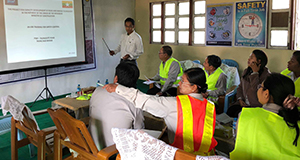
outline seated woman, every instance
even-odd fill
[[[259,50],[254,50],[250,55],[248,59],[248,66],[244,71],[242,74],[241,81],[237,89],[237,95],[236,93],[237,102],[235,103],[228,109],[227,114],[232,117],[237,117],[239,113],[242,109],[242,107],[260,107],[262,106],[258,101],[256,93],[257,91],[257,86],[263,82],[270,73],[267,67],[264,67],[267,65],[268,59],[266,55],[263,51]]]
[[[294,99],[288,100],[295,92],[293,81],[287,77],[277,73],[272,73],[258,88],[257,94],[259,101],[263,106],[262,108],[243,108],[238,121],[237,136],[234,150],[230,155],[230,159],[234,160],[237,159],[283,159],[281,160],[290,159],[299,159],[300,155],[300,147],[296,144],[300,143],[299,139],[299,127],[300,123],[299,118],[299,112],[295,105],[287,107],[284,103],[289,102]],[[299,104],[299,98],[298,102],[294,101]]]
[[[192,68],[185,71],[179,84],[179,89],[182,95],[175,97],[159,97],[145,94],[134,88],[129,88],[116,84],[109,84],[104,86],[108,92],[115,92],[133,103],[138,108],[140,108],[158,117],[164,118],[165,122],[168,127],[168,133],[169,141],[173,146],[188,152],[200,155],[209,155],[213,154],[213,150],[217,143],[213,136],[215,127],[215,120],[216,116],[214,104],[202,97],[201,93],[205,93],[207,89],[205,74],[201,68]]]
[[[296,97],[300,97],[300,66],[300,51],[295,51],[292,56],[289,62],[288,63],[288,68],[280,73],[290,78],[294,81],[295,85],[295,95]]]

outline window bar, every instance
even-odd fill
[[[195,0],[188,0],[191,2],[189,3],[190,5],[189,21],[189,40],[188,45],[191,46],[192,44],[192,38],[193,26],[193,22],[194,8],[193,1]]]
[[[291,0],[290,2],[291,2],[290,20],[290,31],[289,35],[290,41],[288,45],[288,49],[294,50],[295,46],[294,47],[295,43],[295,31],[296,19],[294,18],[298,18],[296,16],[296,1]]]
[[[165,20],[165,2],[161,2],[161,13],[162,11],[161,16],[161,44],[164,44],[165,40],[164,34]]]
[[[152,34],[153,30],[153,27],[152,29],[153,24],[152,20],[153,22],[153,10],[152,12],[153,7],[153,3],[151,3],[149,7],[150,7],[150,17],[149,21],[150,27],[149,28],[149,32],[150,38],[149,36],[150,44],[154,43],[153,42],[153,32]]]

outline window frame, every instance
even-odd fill
[[[162,16],[163,2],[154,2],[150,3],[150,44],[163,44],[163,41],[162,41],[164,37],[163,38],[162,32],[163,34],[162,27],[158,29],[154,29],[153,26],[153,19],[156,18],[161,18],[161,26],[165,24],[163,24]],[[161,15],[159,16],[153,16],[153,5],[157,5],[155,4],[160,4],[161,6]],[[153,39],[153,32],[155,31],[160,31],[161,33],[161,41],[159,42],[154,42]]]
[[[194,0],[193,3],[194,3],[193,6],[192,18],[191,19],[193,20],[192,25],[193,25],[192,28],[192,33],[191,38],[190,42],[191,40],[191,45],[200,46],[205,46],[206,44],[206,20],[207,22],[206,18],[207,10],[206,0]],[[195,14],[195,2],[197,2],[198,1],[204,1],[205,3],[205,10],[204,14]],[[204,33],[204,43],[202,44],[197,44],[199,43],[196,44],[194,43],[195,33],[196,32],[198,31],[204,31],[205,35]],[[200,29],[197,28],[196,30],[195,25],[195,18],[198,17],[204,17],[205,21],[204,28]]]
[[[193,46],[191,45],[200,46],[205,46],[205,35],[204,38],[204,43],[202,44],[195,44],[194,41],[194,36],[195,38],[194,32],[201,31],[206,32],[206,26],[204,23],[204,28],[198,29],[199,28],[195,29],[194,18],[199,17],[203,17],[205,20],[205,24],[206,22],[206,14],[205,16],[206,10],[206,0],[180,0],[176,1],[170,1],[154,2],[150,2],[150,40],[150,44],[163,44],[180,45],[184,45]],[[199,14],[195,14],[195,2],[197,2],[198,1],[204,1],[205,3],[205,13]],[[189,2],[189,14],[183,15],[179,15],[179,4],[184,2]],[[165,14],[165,10],[166,4],[175,4],[175,15],[167,15]],[[183,18],[181,17],[188,17],[189,21],[189,27],[180,29],[179,26],[179,18]],[[181,32],[182,31],[188,31],[188,42],[186,43],[180,43],[179,40],[179,32]],[[174,29],[166,28],[165,27],[165,19],[168,18],[175,18],[175,25]],[[166,42],[165,39],[165,32],[167,31],[174,31],[174,43]],[[153,16],[153,5],[155,5],[156,4],[161,4],[161,16]],[[153,18],[158,18],[160,17],[161,19],[161,28],[159,29],[154,29],[153,26]],[[161,31],[161,42],[154,42],[153,39],[153,31]]]
[[[273,10],[272,8],[273,0],[269,0],[271,1],[268,1],[269,5],[267,13],[268,13],[268,17],[267,15],[268,20],[267,39],[267,47],[265,48],[272,49],[281,49],[292,50],[296,47],[294,46],[295,40],[295,38],[293,33],[295,32],[295,21],[294,17],[295,13],[294,14],[295,8],[294,10],[295,2],[296,1],[290,0],[289,1],[289,8],[285,9],[277,9]],[[273,30],[283,30],[288,32],[287,36],[287,45],[285,46],[271,46],[271,31]],[[285,13],[283,12],[288,12],[288,26],[286,27],[271,27],[272,23],[272,13]]]

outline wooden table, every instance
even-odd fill
[[[88,117],[89,101],[90,100],[77,100],[74,98],[60,98],[62,99],[58,99],[52,102],[52,109],[63,108],[61,107],[74,111],[76,120],[77,119],[81,119],[87,117]]]

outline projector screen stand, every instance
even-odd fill
[[[54,100],[55,100],[47,85],[47,68],[44,68],[45,74],[45,87],[40,93],[35,100],[31,105],[30,107],[32,107],[34,104],[38,99],[40,97],[45,100],[48,101],[51,97],[53,101]],[[46,97],[44,98],[42,95],[42,94],[45,90]]]

